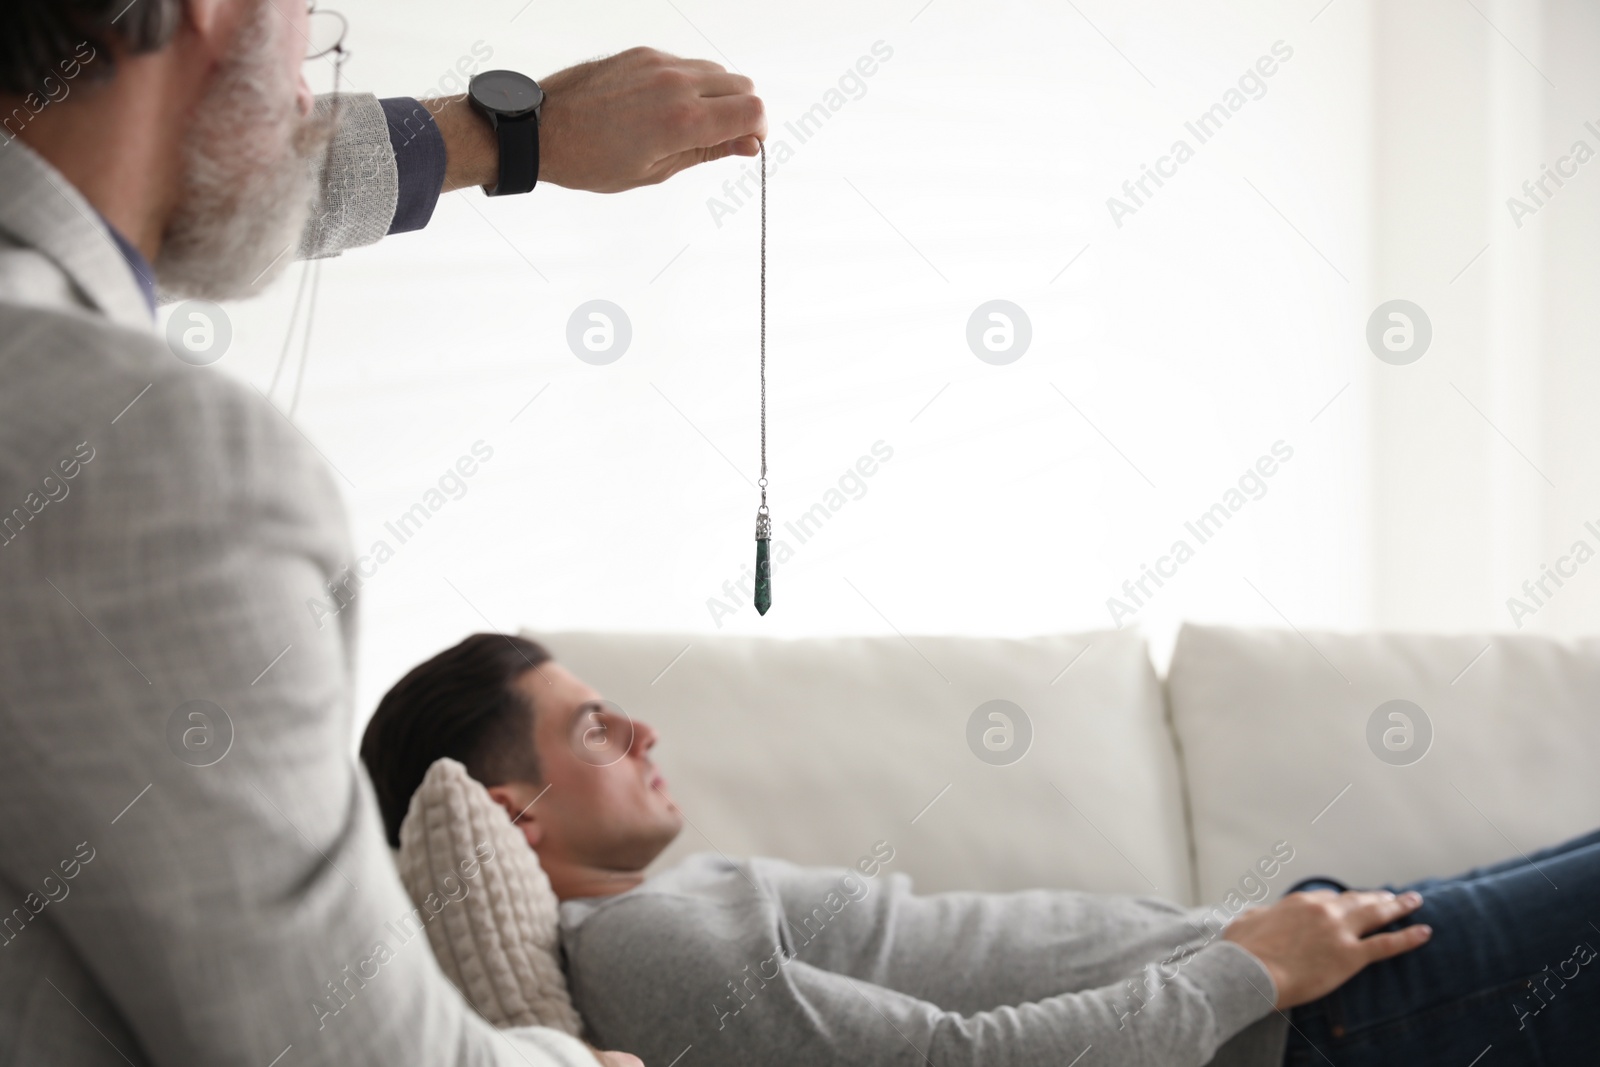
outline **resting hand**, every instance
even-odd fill
[[[1363,936],[1415,911],[1422,903],[1420,895],[1410,891],[1398,897],[1386,891],[1353,891],[1341,893],[1320,890],[1292,893],[1269,906],[1245,912],[1227,926],[1223,937],[1240,945],[1261,961],[1273,978],[1278,991],[1277,1009],[1282,1010],[1312,1001],[1333,991],[1370,963],[1411,951],[1426,943],[1432,932],[1427,925],[1412,925],[1397,931]]]
[[[540,180],[570,188],[599,192],[617,192],[662,181],[687,167],[733,154],[754,156],[768,129],[763,106],[749,79],[708,61],[683,59],[643,47],[562,70],[539,81],[546,94],[540,125]]]
[[[643,1067],[642,1061],[635,1056],[621,1052],[592,1050],[594,1055],[602,1067]]]

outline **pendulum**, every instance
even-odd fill
[[[766,158],[764,142],[758,142],[761,168],[760,279],[760,472],[759,485],[761,497],[756,523],[756,560],[754,604],[759,614],[764,616],[771,606],[772,576],[770,552],[771,536],[771,519],[767,501],[766,424],[766,387],[765,374],[766,352]]]
[[[764,616],[771,606],[772,592],[772,565],[770,555],[771,533],[771,519],[767,501],[766,424],[766,388],[765,373],[766,351],[766,159],[764,142],[758,142],[761,168],[760,278],[760,474],[759,485],[761,498],[756,521],[756,558],[754,604],[759,614]]]

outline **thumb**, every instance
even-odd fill
[[[727,141],[710,147],[689,150],[682,155],[690,157],[691,162],[707,162],[733,155],[749,157],[757,156],[759,149],[759,140],[753,136],[746,136]]]
[[[664,158],[652,167],[647,180],[647,184],[657,184],[693,166],[733,155],[754,155],[757,150],[742,151],[739,147],[742,141],[747,141],[754,145],[754,138],[742,138],[712,146],[692,148]]]

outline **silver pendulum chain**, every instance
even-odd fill
[[[759,485],[761,497],[756,524],[756,540],[757,550],[754,604],[759,614],[765,615],[771,605],[771,590],[772,580],[770,550],[771,534],[771,518],[767,502],[766,413],[766,187],[767,178],[765,144],[758,141],[761,168],[760,275],[760,472]]]

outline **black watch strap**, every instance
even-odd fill
[[[539,168],[539,134],[537,113],[532,112],[516,118],[498,117],[495,124],[499,151],[499,179],[497,185],[485,189],[486,195],[495,196],[528,193],[536,186]]]

